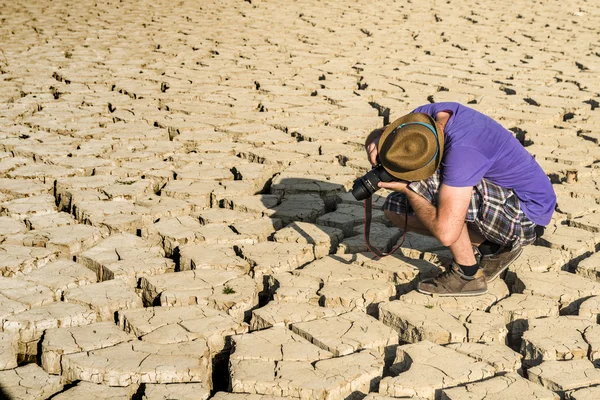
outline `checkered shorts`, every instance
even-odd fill
[[[519,200],[512,190],[504,188],[484,179],[473,188],[469,207],[465,218],[466,222],[473,224],[486,239],[497,244],[506,245],[513,242],[525,245],[533,243],[536,239],[535,224],[526,217],[521,209]],[[408,185],[409,189],[420,195],[436,207],[440,183],[440,174],[438,169],[435,174],[425,180],[412,182]],[[405,214],[407,206],[409,215],[414,215],[414,211],[402,193],[394,192],[388,196],[384,204],[383,208],[399,214]]]

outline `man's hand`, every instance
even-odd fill
[[[377,164],[378,148],[378,144],[379,138],[376,138],[374,141],[366,145],[366,150],[368,157],[368,159],[372,166],[378,165]]]
[[[402,193],[406,193],[407,189],[407,185],[411,182],[400,180],[396,181],[388,182],[379,182],[378,186],[381,188],[384,188],[392,190],[398,192]]]
[[[365,149],[367,153],[368,159],[372,166],[379,164],[377,159],[378,155],[378,147],[379,139],[384,131],[386,127],[382,128],[376,129],[370,132],[366,139],[365,144]]]

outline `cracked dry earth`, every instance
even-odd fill
[[[0,397],[12,399],[302,399],[555,400],[600,399],[600,171],[598,3],[590,1],[378,1],[343,2],[310,0],[136,1],[38,0],[0,4]],[[426,102],[459,101],[496,118],[521,141],[545,169],[558,195],[558,209],[544,237],[528,248],[484,297],[436,299],[415,292],[416,282],[439,273],[451,255],[434,239],[408,233],[404,247],[391,257],[376,260],[363,244],[363,206],[348,193],[354,179],[370,169],[362,145],[366,134]],[[391,249],[402,235],[381,213],[384,192],[375,194],[372,240],[380,248]]]

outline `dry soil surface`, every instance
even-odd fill
[[[188,1],[40,1],[1,2],[0,16],[0,397],[14,399],[360,399],[400,398],[469,400],[516,399],[600,399],[600,255],[600,213],[599,44],[600,8],[594,1],[404,1],[256,0]],[[370,169],[362,144],[367,134],[427,102],[459,101],[495,118],[514,134],[543,167],[557,192],[558,208],[548,229],[483,296],[468,299],[427,297],[414,291],[417,281],[438,274],[450,253],[433,239],[409,233],[404,248],[393,256],[376,261],[363,242],[363,206],[348,193],[354,179]],[[379,192],[375,197],[373,243],[389,250],[402,234],[383,217]]]

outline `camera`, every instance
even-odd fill
[[[396,179],[386,171],[381,164],[379,164],[363,176],[356,179],[353,183],[352,194],[356,200],[363,200],[369,198],[375,191],[379,190],[378,183],[381,182],[388,182],[393,181]]]

